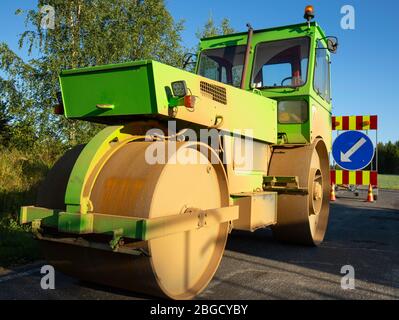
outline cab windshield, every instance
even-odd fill
[[[256,47],[254,64],[251,83],[253,88],[297,87],[304,85],[307,80],[307,75],[309,55],[309,37],[290,39],[259,43]]]
[[[243,69],[246,46],[242,45],[240,46],[230,46],[221,48],[205,50],[201,52],[199,65],[198,74],[207,78],[214,80],[237,87],[240,87]]]

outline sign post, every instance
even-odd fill
[[[377,116],[343,116],[332,118],[332,129],[337,133],[333,144],[332,155],[334,160],[331,172],[331,185],[342,185],[351,191],[355,192],[356,197],[358,194],[358,185],[370,186],[376,190],[376,194],[375,199],[377,199],[378,185],[378,153],[377,144],[378,146],[377,125],[378,120]],[[369,134],[370,131],[375,131],[375,143],[373,144]]]

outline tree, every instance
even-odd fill
[[[223,18],[219,26],[215,25],[215,23],[211,15],[205,24],[202,30],[197,32],[196,35],[198,39],[206,38],[221,35],[226,35],[234,33],[236,31],[231,27],[230,23],[230,20],[227,18]]]
[[[219,26],[215,24],[214,20],[213,19],[211,15],[204,25],[202,29],[203,30],[198,30],[196,33],[196,37],[199,39],[211,37],[219,35],[227,35],[235,32],[235,31],[230,25],[230,20],[226,18],[223,18]],[[187,63],[186,71],[194,72],[196,62],[194,61]],[[189,51],[194,52],[198,52],[199,50],[199,43],[196,48],[193,48]]]
[[[0,102],[0,146],[7,146],[9,142],[11,132],[9,123],[10,119],[7,115],[6,109],[4,104]]]
[[[52,108],[57,102],[57,92],[59,91],[58,76],[61,70],[141,59],[153,59],[176,66],[180,66],[184,50],[181,45],[182,22],[175,22],[165,7],[164,1],[156,0],[38,0],[38,8],[24,13],[22,10],[17,10],[16,14],[26,14],[26,25],[32,27],[21,35],[19,42],[20,47],[27,47],[29,54],[38,51],[37,55],[26,63],[4,44],[0,44],[0,68],[7,77],[0,79],[0,100],[8,110],[13,126],[22,135],[29,133],[33,139],[32,148],[42,148],[46,150],[53,148],[57,145],[68,146],[87,141],[98,130],[98,126],[83,121],[67,121],[62,117],[52,115]],[[45,5],[51,5],[55,10],[54,29],[42,29],[42,20],[47,17],[39,10]],[[25,148],[30,147],[25,143]]]
[[[399,141],[393,144],[390,140],[387,144],[379,143],[378,146],[378,154],[379,172],[383,174],[399,174]]]

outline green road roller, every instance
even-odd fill
[[[57,270],[84,280],[155,296],[176,299],[190,299],[199,294],[211,280],[221,261],[229,233],[234,229],[252,232],[261,228],[271,228],[274,236],[283,242],[313,246],[322,243],[327,228],[329,211],[329,155],[331,138],[330,56],[337,51],[337,38],[327,36],[313,19],[313,8],[308,6],[305,13],[306,23],[259,30],[254,30],[250,25],[245,32],[201,39],[193,73],[150,60],[66,70],[60,74],[61,101],[55,110],[72,121],[76,119],[108,125],[86,144],[77,146],[66,152],[52,168],[39,190],[36,203],[20,209],[20,223],[31,225],[47,259]]]

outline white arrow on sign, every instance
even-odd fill
[[[351,156],[360,148],[367,142],[365,138],[362,137],[358,142],[354,145],[345,153],[341,152],[340,154],[341,162],[352,162],[350,159]]]

